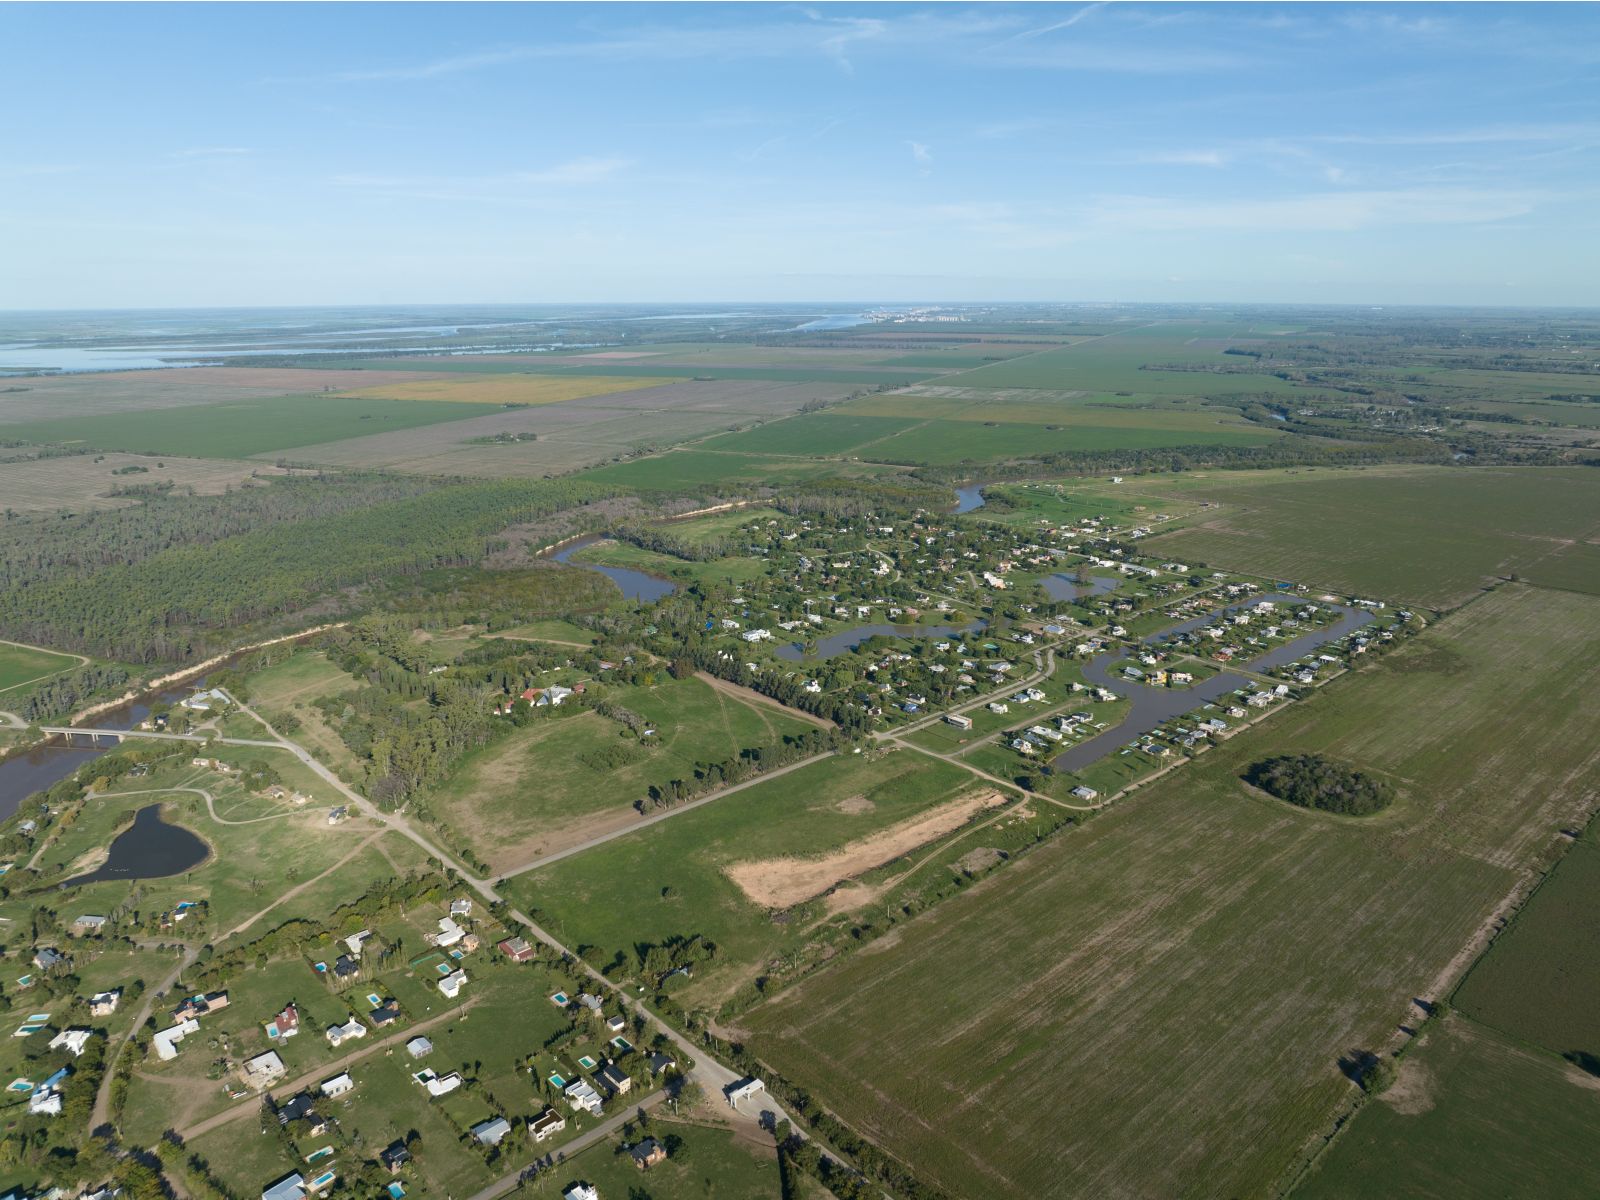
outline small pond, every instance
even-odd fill
[[[1054,601],[1072,601],[1088,596],[1098,596],[1113,592],[1120,582],[1116,577],[1091,576],[1086,584],[1080,585],[1072,575],[1058,573],[1040,579],[1040,585]]]
[[[183,827],[167,823],[161,816],[159,804],[151,804],[139,810],[132,825],[112,840],[107,861],[95,871],[63,881],[62,888],[104,881],[167,877],[183,873],[204,862],[209,855],[209,848],[198,836]]]
[[[956,489],[958,500],[954,512],[958,514],[972,511],[983,506],[986,502],[983,496],[982,491],[984,485],[978,484]]]

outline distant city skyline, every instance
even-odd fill
[[[1577,306],[1600,304],[1600,12],[1592,5],[1088,5],[7,5],[0,8],[0,99],[14,118],[0,134],[0,308],[29,310],[452,303],[1050,301]]]

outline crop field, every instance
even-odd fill
[[[1461,1012],[1522,1042],[1530,1042],[1559,1055],[1587,1056],[1600,1069],[1600,965],[1600,848],[1591,840],[1576,844],[1458,989],[1453,1001]]]
[[[1268,442],[1282,435],[1229,417],[1199,414],[1177,417],[1171,413],[1109,413],[1105,420],[1079,412],[1048,425],[962,420],[933,420],[855,449],[860,456],[888,462],[924,463],[938,465],[1029,456],[1035,454],[1081,450],[1136,449],[1189,445],[1254,445]]]
[[[825,906],[813,903],[781,924],[771,920],[768,908],[752,899],[727,873],[735,864],[762,863],[764,871],[779,875],[788,860],[799,866],[987,787],[962,769],[906,750],[867,763],[852,756],[832,757],[513,880],[508,889],[568,944],[594,947],[591,959],[604,963],[617,953],[632,958],[633,946],[700,934],[718,946],[718,961],[698,971],[687,996],[709,999],[731,993],[766,961],[806,942],[806,928]],[[922,844],[911,840],[850,874],[892,859]],[[819,892],[846,875],[842,874],[816,888]]]
[[[8,436],[25,441],[155,454],[169,454],[205,458],[240,458],[363,434],[452,421],[498,410],[496,406],[444,402],[346,399],[322,395],[273,398],[107,415],[89,421],[62,419],[17,423],[6,427]]]
[[[437,377],[426,372],[406,370],[381,370],[358,372],[340,368],[314,369],[226,367],[200,367],[79,374],[5,380],[0,386],[0,426],[70,416],[74,418],[240,401],[348,388],[355,384],[394,384]]]
[[[59,653],[42,648],[4,641],[0,641],[0,695],[46,678],[78,665],[79,657]]]
[[[721,381],[861,384],[898,386],[939,376],[935,370],[872,365],[810,365],[783,363],[773,366],[700,364],[689,360],[681,364],[654,357],[626,360],[588,358],[581,360],[556,356],[484,356],[441,358],[382,358],[358,360],[346,366],[382,370],[403,370],[407,364],[416,370],[455,374],[504,373],[509,369],[540,375],[599,375],[623,378],[661,378],[664,367],[684,368],[666,372],[673,375],[686,374],[691,366],[694,381]]]
[[[1081,343],[967,371],[949,378],[951,384],[966,387],[1064,389],[1215,396],[1255,392],[1297,393],[1297,386],[1266,373],[1239,370],[1251,361],[1222,355],[1228,339],[1244,335],[1245,331],[1231,326],[1161,325],[1085,341]],[[1168,363],[1194,363],[1216,370],[1161,371],[1154,366]]]
[[[125,507],[139,502],[135,497],[110,495],[113,489],[172,483],[176,490],[211,496],[240,485],[255,475],[272,476],[284,473],[270,464],[174,457],[164,459],[119,453],[99,455],[64,456],[0,464],[0,510],[34,512]]]
[[[889,469],[872,465],[683,449],[594,469],[585,473],[584,479],[598,483],[616,484],[646,491],[686,491],[725,482],[776,483],[833,476],[868,477],[888,473]]]
[[[1462,964],[1460,949],[1565,826],[1584,817],[1598,798],[1581,784],[1600,766],[1600,748],[1582,734],[1600,718],[1600,600],[1510,585],[1448,618],[1405,647],[1292,707],[901,928],[897,940],[848,958],[746,1015],[747,1043],[765,1061],[933,1182],[960,1196],[1256,1195],[1269,1191],[1349,1092],[1339,1059],[1385,1044],[1414,996],[1440,996]],[[1292,809],[1244,786],[1240,772],[1267,753],[1325,751],[1397,782],[1402,796],[1393,809],[1366,821]],[[882,1054],[888,1041],[916,1048],[915,1054]],[[960,996],[963,1020],[950,1023],[950,998]]]
[[[1453,1018],[1405,1057],[1398,1082],[1378,1100],[1365,1105],[1310,1175],[1292,1192],[1294,1200],[1341,1200],[1356,1196],[1448,1196],[1466,1200],[1502,1200],[1506,1197],[1539,1197],[1543,1200],[1582,1200],[1600,1194],[1600,1161],[1593,1153],[1594,1131],[1600,1124],[1600,1081],[1548,1056],[1521,1047],[1469,1021]]]
[[[692,382],[652,387],[643,386],[572,402],[556,402],[522,408],[496,408],[492,413],[463,420],[375,433],[291,449],[284,457],[339,466],[390,469],[417,473],[492,476],[532,476],[560,473],[622,457],[639,449],[717,433],[742,423],[784,415],[816,400],[837,399],[849,393],[849,387],[823,384]]]
[[[642,378],[626,379],[577,376],[555,377],[518,374],[505,374],[383,384],[342,392],[338,395],[353,398],[439,401],[490,404],[540,405],[570,401],[680,382],[671,378]]]
[[[1352,592],[1446,608],[1461,603],[1492,578],[1516,573],[1533,582],[1600,594],[1600,558],[1593,541],[1600,536],[1600,477],[1582,468],[1478,468],[1395,467],[1348,471],[1308,470],[1231,476],[1203,475],[1179,481],[1150,477],[1132,482],[1144,494],[1210,500],[1221,507],[1196,522],[1148,540],[1150,552],[1215,566],[1258,571]]]
[[[916,420],[869,416],[854,416],[813,413],[714,438],[700,444],[703,448],[751,453],[772,453],[788,455],[825,455],[845,453],[854,447],[908,430],[917,424]]]
[[[622,735],[622,725],[591,712],[557,716],[530,724],[469,757],[429,803],[498,872],[600,830],[604,823],[636,819],[631,806],[651,786],[692,777],[697,763],[719,761],[749,747],[774,744],[812,726],[766,705],[751,705],[693,678],[644,687],[611,689],[611,699],[643,717],[658,731],[648,747]]]

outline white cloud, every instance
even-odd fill
[[[1156,232],[1187,232],[1213,230],[1248,230],[1262,232],[1351,232],[1375,227],[1487,223],[1525,214],[1534,209],[1536,197],[1525,192],[1442,189],[1375,190],[1316,193],[1280,198],[1206,202],[1147,196],[1110,196],[1101,198],[1086,216],[1098,228]]]
[[[933,157],[927,145],[917,141],[909,140],[905,143],[910,149],[914,160],[919,164],[932,165]]]

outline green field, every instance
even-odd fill
[[[1441,607],[1458,605],[1493,578],[1518,573],[1526,580],[1600,594],[1600,550],[1584,540],[1600,537],[1600,473],[1580,468],[1471,468],[1383,467],[1374,469],[1274,471],[1253,475],[1146,476],[1124,485],[1159,504],[1163,499],[1208,500],[1221,506],[1181,529],[1148,539],[1147,552],[1234,569],[1249,570],[1360,594]]]
[[[685,374],[691,367],[694,379],[796,382],[831,382],[896,386],[937,377],[941,372],[891,366],[805,365],[741,366],[701,364],[686,356],[681,364],[676,358],[655,356],[635,362],[563,360],[556,356],[522,356],[511,358],[485,356],[478,358],[420,359],[410,358],[361,360],[354,362],[338,362],[336,366],[382,370],[410,370],[444,373],[469,372],[492,373],[559,374],[655,378],[665,373]],[[305,366],[323,365],[308,361]]]
[[[1575,844],[1507,930],[1496,941],[1489,953],[1474,967],[1453,998],[1461,1012],[1516,1039],[1562,1055],[1586,1055],[1600,1068],[1600,935],[1600,848],[1591,841]]]
[[[1510,586],[1440,623],[1407,647],[1293,706],[902,928],[895,943],[852,956],[743,1017],[755,1053],[880,1145],[953,1194],[1006,1196],[1253,1195],[1267,1193],[1350,1093],[1339,1059],[1386,1043],[1414,997],[1434,994],[1448,963],[1562,826],[1580,818],[1593,799],[1563,785],[1600,765],[1600,750],[1584,734],[1600,717],[1600,600]],[[1401,800],[1367,822],[1292,809],[1244,786],[1240,772],[1261,755],[1326,751],[1400,783]],[[882,1053],[891,1041],[916,1053]]]
[[[1240,373],[1237,369],[1251,361],[1222,355],[1223,345],[1213,340],[1246,335],[1245,327],[1229,325],[1161,324],[962,372],[945,380],[952,385],[964,387],[1100,391],[1212,396],[1270,392],[1292,395],[1295,385],[1263,372]],[[1147,364],[1194,363],[1232,371],[1224,374],[1201,371],[1164,371],[1144,368]]]
[[[1451,1197],[1460,1200],[1504,1200],[1509,1197],[1538,1197],[1542,1200],[1586,1200],[1600,1193],[1600,1160],[1593,1152],[1595,1130],[1600,1127],[1600,1087],[1557,1059],[1521,1048],[1471,1022],[1454,1019],[1405,1056],[1398,1083],[1379,1100],[1366,1104],[1313,1171],[1292,1193],[1294,1200],[1342,1200],[1357,1196]]]
[[[1251,445],[1267,443],[1284,435],[1231,418],[1208,415],[1177,415],[1164,412],[1118,414],[1110,411],[1105,424],[1082,423],[1094,419],[1078,411],[1069,419],[1064,415],[1058,427],[1001,421],[929,420],[907,430],[855,448],[860,457],[887,462],[941,465],[1025,457],[1036,454],[1121,449],[1144,449],[1193,445]]]
[[[662,681],[650,687],[608,689],[612,700],[645,718],[659,732],[645,743],[623,736],[623,726],[594,712],[565,713],[529,724],[470,756],[429,802],[436,813],[498,871],[522,863],[566,837],[579,836],[596,817],[626,818],[634,801],[643,797],[650,786],[692,777],[697,763],[722,760],[746,748],[774,743],[814,727],[771,706],[748,704],[695,679],[670,680],[662,672]]]
[[[809,925],[822,915],[820,906],[808,906],[780,924],[723,872],[729,864],[822,856],[985,784],[957,767],[905,751],[867,762],[853,756],[832,757],[514,880],[509,889],[566,944],[592,947],[591,958],[604,965],[617,953],[631,959],[634,946],[701,934],[719,946],[716,964],[698,971],[689,995],[702,1000],[725,997],[772,959],[805,944]]]
[[[684,449],[590,470],[580,476],[586,481],[615,485],[647,491],[688,491],[723,483],[789,483],[828,476],[867,476],[884,473],[884,469],[834,462]]]
[[[854,447],[910,429],[916,424],[916,420],[869,416],[854,416],[814,413],[765,424],[749,430],[715,437],[698,444],[708,449],[765,454],[803,455],[825,455],[845,453]]]
[[[353,437],[412,428],[501,412],[501,406],[437,401],[370,400],[314,395],[243,400],[211,405],[101,415],[88,420],[72,418],[30,421],[7,426],[7,435],[23,441],[208,458],[238,458]]]
[[[665,1119],[654,1117],[650,1134],[660,1140],[674,1136],[682,1141],[680,1155],[641,1173],[616,1140],[606,1141],[569,1158],[520,1191],[522,1195],[542,1200],[558,1197],[574,1182],[585,1181],[596,1187],[603,1200],[771,1200],[778,1200],[782,1192],[775,1154],[762,1151],[727,1130]]]
[[[0,694],[44,679],[75,666],[79,662],[75,656],[66,655],[36,647],[0,641]]]

